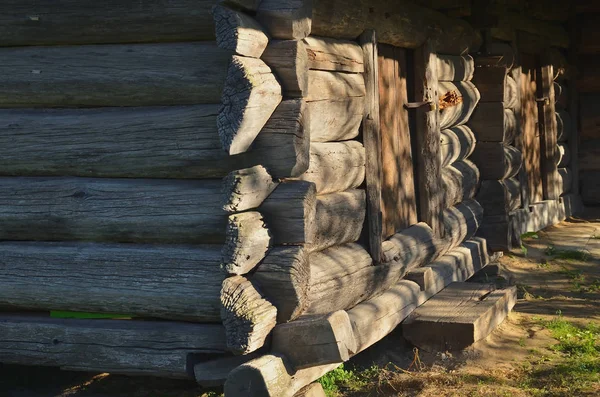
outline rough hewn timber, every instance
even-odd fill
[[[472,80],[475,68],[473,58],[469,55],[460,55],[456,56],[450,55],[437,55],[437,63],[438,81],[468,81]]]
[[[310,119],[311,141],[316,142],[343,141],[353,139],[357,137],[359,133],[359,128],[365,114],[365,97],[354,97],[352,98],[342,98],[318,101],[314,101],[307,104],[307,108],[310,114]]]
[[[471,82],[466,81],[464,82],[439,82],[438,88],[439,94],[439,103],[440,113],[439,120],[441,130],[464,124],[468,121],[480,98],[479,92],[476,86]]]
[[[215,20],[217,45],[221,48],[232,51],[238,55],[256,58],[260,58],[268,44],[269,40],[262,27],[255,19],[244,13],[217,4],[211,11]]]
[[[521,206],[521,197],[520,184],[516,178],[512,178],[504,180],[483,180],[476,198],[483,208],[486,215],[507,215]]]
[[[250,281],[240,275],[224,279],[220,295],[221,307],[221,317],[226,333],[228,350],[236,354],[243,355],[255,351],[264,345],[268,336],[276,324],[277,310],[270,302],[266,300]]]
[[[221,178],[234,170],[252,167],[258,164],[264,165],[274,177],[298,176],[308,168],[309,153],[308,146],[310,137],[304,103],[300,100],[289,100],[281,103],[259,135],[250,151],[236,156],[229,156],[223,151],[219,140],[216,119],[220,105],[209,105],[83,109],[0,109],[0,145],[12,147],[0,159],[0,174],[20,176],[61,176],[174,178],[181,179]],[[53,144],[47,144],[50,136]]]
[[[233,171],[224,178],[222,187],[223,197],[223,209],[227,212],[231,213],[240,212],[256,208],[264,201],[277,186],[279,182],[275,182],[263,166],[255,166],[255,167]]]
[[[260,213],[253,211],[249,211],[238,214],[230,215],[228,220],[226,234],[226,239],[222,249],[222,259],[221,266],[227,273],[242,275],[249,272],[263,260],[271,245],[271,236]]]
[[[227,215],[222,209],[220,180],[189,181],[171,180],[115,179],[10,177],[0,179],[0,221],[1,225],[0,240],[67,240],[163,243],[224,243]]]
[[[262,0],[257,11],[257,19],[268,31],[273,38],[280,39],[300,40],[308,36],[311,32],[312,18],[312,5],[311,1],[303,0]]]
[[[99,2],[92,0],[72,0],[62,1],[59,8],[53,1],[39,1],[29,3],[18,0],[7,0],[2,2],[0,9],[0,46],[57,45],[152,42],[178,42],[208,40],[215,40],[215,29],[210,10],[219,1],[215,0],[146,0],[142,2],[135,0],[111,0]]]
[[[476,235],[485,239],[486,239],[488,246],[492,252],[509,251],[513,248],[512,244],[513,238],[511,217],[507,214],[493,215],[486,215],[483,220],[483,222]]]
[[[337,99],[338,100],[342,98],[362,97],[366,96],[365,81],[362,74],[335,72],[316,70],[308,70],[308,90],[305,98],[306,102]]]
[[[459,19],[450,18],[434,10],[419,6],[409,1],[400,1],[376,7],[369,3],[362,0],[336,0],[332,1],[322,0],[313,0],[312,35],[332,37],[352,40],[361,35],[363,31],[376,28],[380,42],[404,48],[417,48],[423,45],[427,39],[431,40],[434,50],[441,53],[457,55],[476,51],[481,44],[481,35],[466,22]]]
[[[475,136],[472,130],[467,125],[463,125],[441,131],[441,136],[440,153],[443,168],[457,161],[463,160],[470,156],[475,148],[476,142]]]
[[[480,93],[481,98],[480,102],[505,102],[506,98],[507,72],[507,68],[503,66],[478,66],[475,70],[473,81]]]
[[[552,65],[544,65],[538,73],[538,97],[543,98],[547,98],[547,100],[539,104],[540,150],[540,155],[542,175],[543,193],[545,199],[557,199],[560,195],[556,161],[557,155],[557,122],[555,109],[554,76],[554,69]]]
[[[206,388],[219,387],[223,386],[229,373],[237,367],[265,354],[264,349],[259,349],[258,351],[245,355],[240,356],[228,355],[220,356],[212,359],[204,360],[194,364],[193,368],[194,372],[194,378],[199,385]]]
[[[560,168],[557,170],[558,176],[558,185],[561,196],[570,192],[571,192],[572,188],[573,180],[571,170],[568,168]]]
[[[0,66],[0,83],[3,88],[0,94],[0,107],[89,107],[210,104],[220,103],[232,52],[218,48],[215,42],[189,42],[182,43],[101,45],[0,48],[0,58],[4,60]],[[238,83],[249,82],[244,75],[240,75]]]
[[[558,144],[557,153],[556,163],[558,168],[562,168],[568,166],[570,163],[571,159],[571,155],[570,150],[568,145],[563,143],[559,143],[561,144]]]
[[[270,68],[261,60],[234,55],[229,67],[221,99],[223,106],[220,110],[217,120],[217,126],[223,147],[228,154],[233,155],[247,151],[282,100],[282,92],[280,84],[272,73]]]
[[[298,391],[293,397],[326,397],[326,395],[322,385],[318,382],[314,382]]]
[[[308,66],[310,69],[359,73],[364,73],[364,62],[362,48],[354,41],[331,39],[333,38],[311,36],[304,39],[308,58]]]
[[[3,363],[8,364],[57,366],[71,370],[180,378],[189,378],[192,370],[188,365],[190,356],[195,354],[199,356],[226,352],[224,329],[220,324],[197,324],[181,322],[159,322],[127,320],[108,320],[56,319],[40,316],[7,314],[0,317],[0,349]]]
[[[514,139],[517,131],[517,121],[514,112],[509,109],[505,109],[502,102],[491,102],[489,103],[481,103],[476,107],[469,120],[468,124],[472,129],[478,141],[485,142],[498,142],[511,143]]]
[[[443,168],[442,173],[442,183],[444,195],[444,204],[445,208],[449,208],[459,203],[474,197],[479,186],[480,174],[478,167],[469,160],[465,160],[456,162],[449,166]]]
[[[506,85],[504,98],[504,104],[505,108],[513,110],[513,112],[520,108],[521,104],[520,103],[520,95],[517,82],[514,78],[509,75],[507,75],[506,81]]]
[[[493,38],[505,41],[511,41],[514,37],[514,31],[521,31],[544,38],[544,41],[556,47],[565,48],[569,47],[570,43],[569,35],[565,29],[560,25],[547,22],[531,18],[526,14],[522,14],[512,11],[507,11],[500,5],[498,16],[498,24],[490,30]]]
[[[461,203],[444,211],[444,225],[446,229],[446,236],[443,242],[444,246],[440,253],[443,254],[475,235],[479,227],[482,225],[484,212],[482,206],[475,200],[471,199]]]
[[[573,121],[571,116],[566,110],[558,109],[555,115],[557,126],[557,142],[567,142],[573,133]],[[588,118],[586,116],[587,106],[583,97],[582,100],[582,113],[581,117],[582,121],[582,131],[586,131],[582,135],[585,137],[590,136],[594,136],[593,134],[597,128],[592,117]]]
[[[307,171],[297,179],[315,183],[317,194],[321,194],[334,193],[356,188],[364,182],[365,176],[365,163],[366,161],[365,150],[362,144],[357,141],[346,141],[348,142],[325,143],[319,143],[315,142],[311,143],[310,154],[310,165]]]
[[[225,275],[218,270],[220,259],[220,245],[208,245],[195,247],[119,244],[24,242],[2,242],[0,246],[0,285],[0,306],[13,309],[46,311],[53,310],[117,313],[140,317],[153,317],[203,322],[219,322],[219,289]]]
[[[265,62],[273,71],[281,85],[285,97],[296,98],[300,98],[306,96],[308,89],[308,58],[306,50],[306,46],[303,41],[289,40],[274,40],[269,43],[262,57]]]
[[[480,170],[482,179],[491,180],[500,180],[509,178],[518,174],[522,164],[522,156],[520,151],[514,147],[500,142],[478,142],[474,151],[470,158],[477,166]]]

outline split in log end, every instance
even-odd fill
[[[232,171],[223,181],[223,209],[229,213],[241,212],[259,207],[262,203],[278,185],[263,166],[260,165],[246,169]]]
[[[262,261],[270,248],[271,238],[269,231],[266,227],[261,214],[257,212],[243,212],[245,213],[231,215],[228,220],[226,235],[226,241],[222,249],[222,267],[227,273],[241,275],[248,273]]]

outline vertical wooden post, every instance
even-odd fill
[[[440,147],[441,134],[439,121],[438,100],[438,84],[436,66],[436,55],[432,49],[431,43],[427,41],[424,45],[415,51],[415,63],[414,67],[415,77],[415,102],[426,102],[430,105],[418,108],[416,112],[417,170],[420,221],[426,222],[432,229],[436,237],[444,237],[443,212],[443,193],[442,189]]]
[[[523,153],[526,147],[524,140],[525,140],[522,123],[522,98],[521,100],[522,92],[521,88],[522,80],[522,66],[514,67],[511,73],[512,77],[516,81],[518,89],[517,90],[519,105],[515,111],[515,116],[517,123],[517,133],[515,139],[515,146]],[[530,202],[529,185],[527,172],[524,165],[522,165],[519,171],[518,178],[520,183],[521,203],[521,208],[529,208]]]
[[[571,152],[571,157],[570,166],[573,178],[571,190],[576,195],[580,195],[579,180],[579,138],[580,134],[579,127],[579,95],[576,83],[576,78],[573,71],[569,77],[569,98],[568,111],[572,120],[572,131],[568,141],[569,148]],[[569,61],[571,69],[575,69],[578,61],[578,49],[577,45],[579,38],[579,26],[578,19],[573,5],[570,20],[571,47],[569,50]]]
[[[382,249],[382,223],[381,200],[381,180],[382,176],[381,167],[381,146],[379,104],[379,88],[377,38],[375,30],[367,30],[361,35],[360,40],[364,55],[364,73],[366,90],[365,111],[363,122],[363,142],[366,153],[367,212],[367,221],[370,252],[375,263],[383,262]]]
[[[541,149],[540,151],[543,193],[544,199],[551,200],[555,200],[560,197],[560,193],[556,160],[557,150],[557,125],[555,107],[554,76],[554,67],[547,61],[543,61],[538,76],[538,90],[539,116],[541,140]]]

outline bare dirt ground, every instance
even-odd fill
[[[523,249],[516,249],[500,258],[500,276],[485,280],[518,285],[519,299],[513,313],[487,338],[463,352],[440,352],[433,354],[415,350],[404,342],[398,330],[339,370],[321,380],[329,397],[407,396],[600,396],[600,210],[587,213],[585,218],[573,219],[526,238]],[[150,396],[165,397],[220,396],[219,391],[203,391],[192,383],[146,378],[133,378],[112,375],[65,372],[39,367],[26,368],[0,365],[0,397],[141,397]]]

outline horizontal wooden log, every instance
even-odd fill
[[[290,40],[274,40],[269,43],[262,57],[265,62],[273,71],[281,85],[285,97],[292,98],[302,98],[307,94],[308,86],[308,57],[304,41]]]
[[[208,388],[219,387],[223,386],[230,372],[239,366],[259,357],[263,355],[262,350],[241,356],[225,355],[196,363],[193,368],[195,381],[202,387]]]
[[[559,182],[559,188],[561,192],[561,196],[568,193],[571,192],[572,188],[573,180],[573,176],[571,170],[568,168],[558,168]]]
[[[318,70],[310,70],[308,73],[308,90],[305,98],[306,102],[347,98],[358,97],[363,97],[366,95],[364,79],[362,74],[322,71]]]
[[[507,215],[521,206],[521,198],[520,183],[516,177],[503,180],[483,180],[478,193],[475,199],[482,205],[485,215]]]
[[[503,103],[499,102],[493,102],[489,103],[480,103],[475,109],[468,123],[472,129],[478,141],[483,142],[496,142],[511,143],[514,139],[517,129],[515,113],[509,109],[505,109]]]
[[[475,69],[473,80],[473,82],[479,91],[481,97],[480,102],[504,102],[506,98],[507,70],[504,66],[480,66]]]
[[[341,192],[350,189],[356,188],[364,182],[365,174],[365,150],[362,144],[357,141],[346,141],[348,142],[330,143],[319,143],[315,142],[311,143],[310,154],[310,165],[307,171],[297,179],[315,183],[317,194],[323,194]]]
[[[473,77],[475,67],[473,58],[469,55],[451,56],[453,55],[437,55],[437,65],[438,81],[470,81]]]
[[[444,211],[444,226],[446,230],[446,235],[444,239],[444,246],[440,254],[445,254],[449,250],[454,248],[475,235],[479,227],[482,225],[484,212],[482,206],[475,200],[471,199],[461,203]]]
[[[262,261],[271,246],[271,236],[260,213],[253,211],[249,211],[238,214],[230,215],[228,219],[226,233],[226,239],[222,249],[222,257],[221,268],[230,274],[242,275],[250,272],[257,265]]]
[[[586,171],[581,173],[581,193],[582,199],[584,204],[589,205],[600,205],[600,171]]]
[[[0,107],[86,107],[209,104],[220,102],[231,57],[231,51],[219,49],[215,42],[191,42],[186,43],[102,45],[0,48],[0,57],[4,60],[0,66],[1,84],[3,89],[0,95]]]
[[[434,257],[437,253],[439,246],[443,245],[443,242],[435,237],[432,230],[427,224],[420,222],[396,234],[383,242],[382,249],[384,258],[386,263],[397,263],[406,268],[416,267],[429,260]]]
[[[157,376],[188,379],[194,368],[188,368],[191,356],[208,356],[226,352],[224,331],[222,325],[125,320],[109,320],[55,319],[43,316],[6,314],[0,317],[0,349],[3,363],[8,364],[55,366],[71,370]]]
[[[511,75],[507,75],[506,81],[506,85],[504,97],[504,104],[505,108],[513,110],[513,112],[519,111],[521,106],[519,88],[517,83],[515,79]]]
[[[494,41],[486,43],[485,50],[474,58],[476,67],[503,67],[510,70],[516,63],[516,59],[515,48],[509,43]]]
[[[220,178],[232,171],[263,164],[274,177],[298,176],[308,168],[309,154],[308,148],[309,140],[308,122],[301,99],[282,102],[256,140],[251,151],[235,156],[229,156],[222,150],[218,136],[216,121],[219,105],[85,109],[0,109],[0,144],[12,147],[0,160],[0,174],[20,176],[56,176],[67,175],[97,177],[200,178]],[[48,136],[52,137],[52,145],[48,144]]]
[[[221,182],[217,180],[192,181],[128,179],[42,178],[0,178],[0,222],[3,226],[0,232],[0,240],[74,240],[163,243],[223,243],[225,239],[226,213],[222,210],[221,195]]]
[[[440,115],[439,119],[441,130],[464,124],[468,121],[480,98],[479,92],[476,86],[471,82],[439,82],[438,88],[439,94],[439,101]]]
[[[149,0],[142,2],[130,0],[114,0],[99,2],[91,0],[62,2],[60,8],[51,2],[39,2],[28,4],[18,0],[3,1],[0,13],[0,46],[58,45],[151,42],[177,42],[205,40],[214,40],[215,35],[213,19],[210,12],[217,0],[179,0],[175,1]]]
[[[518,12],[511,11],[507,11],[499,4],[498,23],[496,26],[491,28],[491,35],[493,38],[505,41],[511,41],[514,37],[514,31],[522,31],[534,35],[540,36],[546,42],[556,47],[564,48],[568,48],[570,44],[569,35],[565,28],[558,24],[552,24],[552,23],[531,18],[526,14],[522,14]]]
[[[555,102],[556,108],[563,109],[567,109],[569,105],[569,100],[568,95],[569,91],[568,87],[563,83],[565,82],[560,82],[554,81]]]
[[[215,21],[217,45],[221,48],[232,51],[238,55],[256,58],[260,58],[267,46],[269,39],[258,22],[247,14],[217,4],[212,10],[213,17]]]
[[[223,180],[222,192],[223,194],[223,209],[227,212],[231,213],[240,212],[259,207],[262,203],[278,185],[272,178],[263,166],[255,166],[255,167],[233,171],[226,176]]]
[[[464,21],[448,17],[437,11],[405,1],[374,8],[370,4],[357,0],[348,1],[335,0],[314,2],[312,24],[312,34],[322,36],[354,40],[366,29],[377,29],[379,42],[405,48],[416,48],[422,45],[427,39],[431,39],[436,52],[457,55],[476,51],[481,44],[481,38],[477,31]]]
[[[556,152],[557,154],[557,158],[556,163],[558,168],[562,168],[567,166],[570,164],[571,160],[571,153],[568,145],[564,143],[559,143],[558,148]]]
[[[512,146],[497,142],[478,142],[474,151],[470,158],[477,166],[480,170],[482,179],[493,180],[501,180],[516,176],[522,165],[522,156],[519,150]]]
[[[463,125],[441,131],[441,136],[440,151],[442,166],[445,167],[457,161],[463,160],[470,156],[475,148],[476,142],[475,136],[472,130],[467,125]]]
[[[567,142],[572,134],[573,130],[572,118],[570,114],[564,110],[560,109],[556,112],[557,130],[557,142]],[[582,128],[589,126],[584,118],[582,109]]]
[[[581,172],[582,171],[600,171],[600,140],[596,140],[592,141],[588,141],[580,148],[579,155],[579,159],[578,159]]]
[[[492,252],[509,251],[513,248],[512,243],[512,225],[509,215],[497,215],[493,216],[485,216],[483,222],[476,235],[485,239],[489,248]]]
[[[310,115],[310,121],[311,141],[316,142],[341,141],[353,139],[357,137],[359,133],[359,129],[365,112],[365,97],[354,97],[352,98],[340,98],[310,102],[306,105]]]
[[[312,20],[311,21],[312,7],[312,2],[304,0],[262,0],[259,5],[257,11],[257,19],[266,29],[272,38],[281,39],[300,40],[308,36],[311,32]]]
[[[293,397],[326,397],[326,395],[322,385],[318,381],[312,383],[298,391]]]
[[[340,40],[324,37],[311,36],[304,39],[305,44],[308,57],[308,66],[310,69],[359,73],[364,73],[364,66],[363,53],[361,47],[354,41]]]
[[[443,201],[445,208],[451,207],[463,201],[473,198],[479,186],[480,174],[477,166],[468,160],[463,160],[452,164],[442,169],[442,175]]]
[[[137,317],[153,317],[205,322],[219,322],[219,292],[225,275],[217,270],[220,262],[220,245],[191,247],[114,244],[23,242],[2,242],[0,246],[0,266],[3,270],[0,276],[0,306],[6,308],[43,311],[56,310],[90,312],[119,313]]]

